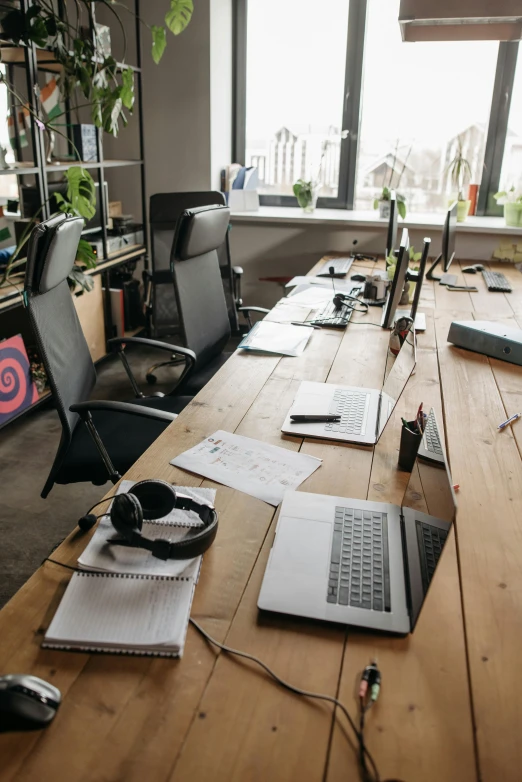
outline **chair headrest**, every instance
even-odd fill
[[[225,240],[230,218],[230,209],[224,206],[213,205],[185,210],[179,218],[176,228],[172,251],[175,258],[181,261],[203,255],[220,247]]]
[[[73,267],[84,223],[82,218],[59,214],[35,226],[29,238],[25,282],[25,291],[42,294],[55,287],[68,277]]]

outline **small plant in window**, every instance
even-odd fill
[[[390,203],[392,190],[396,190],[396,200],[398,213],[404,220],[406,216],[406,197],[398,191],[413,147],[411,145],[406,156],[402,163],[401,171],[397,172],[397,167],[401,162],[399,158],[398,153],[400,142],[397,140],[394,151],[391,165],[387,164],[387,157],[385,163],[382,189],[380,193],[374,200],[373,205],[374,209],[379,209],[379,217],[388,219],[390,215]]]
[[[323,166],[329,144],[334,140],[345,140],[348,136],[348,130],[342,130],[339,134],[333,133],[329,133],[327,138],[321,143],[321,155],[316,177],[311,177],[308,181],[301,178],[297,180],[293,187],[293,192],[297,199],[299,205],[306,213],[310,213],[314,211],[323,181]]]
[[[499,191],[493,196],[498,205],[504,205],[504,217],[507,226],[522,227],[522,190],[516,189],[513,185],[509,190]]]
[[[457,222],[464,222],[468,215],[471,203],[466,197],[464,193],[465,185],[471,181],[472,176],[471,167],[469,161],[465,158],[463,150],[463,137],[459,135],[457,139],[457,148],[454,157],[450,162],[447,169],[450,175],[453,190],[456,192],[458,204],[457,209]]]

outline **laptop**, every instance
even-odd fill
[[[409,332],[381,390],[307,381],[303,381],[298,388],[296,396],[283,424],[281,431],[287,434],[371,445],[377,442],[414,368],[416,361],[416,347],[414,331]],[[309,423],[292,423],[290,415],[316,415],[320,414],[339,415],[341,419],[338,423],[313,422]]]
[[[274,540],[258,600],[258,608],[265,610],[340,623],[393,633],[406,634],[414,630],[456,514],[456,504],[447,463],[426,463],[417,458],[401,505],[287,490],[282,503]]]
[[[426,418],[426,424],[422,439],[418,449],[418,457],[433,462],[444,463],[444,455],[442,442],[432,409]]]

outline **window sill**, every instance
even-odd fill
[[[250,223],[254,224],[313,225],[328,225],[335,227],[348,224],[354,227],[370,227],[385,226],[388,221],[377,217],[375,211],[353,211],[338,209],[317,209],[313,214],[305,214],[300,208],[262,206],[257,212],[240,212],[232,213],[231,218],[233,223],[240,224]],[[493,234],[522,236],[522,228],[505,226],[504,217],[476,216],[471,216],[463,223],[457,223],[457,232],[476,234]],[[399,220],[399,230],[403,227],[413,230],[442,230],[444,214],[418,214],[408,215],[406,221]]]

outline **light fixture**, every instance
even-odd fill
[[[403,41],[458,41],[481,40],[516,41],[522,40],[522,0],[400,0],[399,21]]]

